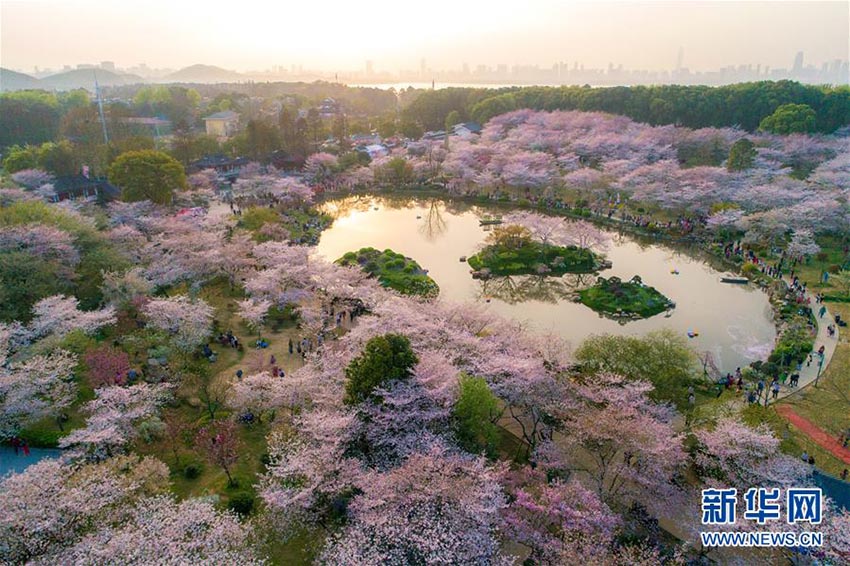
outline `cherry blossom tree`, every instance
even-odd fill
[[[846,509],[840,510],[833,508],[831,513],[827,513],[827,520],[818,526],[818,530],[823,533],[825,545],[823,549],[816,552],[817,555],[822,555],[828,560],[835,564],[847,563],[850,559],[850,513]]]
[[[296,418],[294,423],[299,435],[286,434],[281,431],[272,432],[268,440],[271,462],[260,486],[260,493],[270,510],[271,518],[282,533],[290,532],[298,526],[317,525],[329,529],[337,507],[345,505],[363,473],[360,463],[346,454],[357,424],[356,416],[351,412],[321,409],[308,412]]]
[[[208,500],[192,499],[178,502],[168,495],[142,499],[128,509],[121,521],[114,521],[86,536],[75,545],[57,554],[59,560],[77,564],[133,564],[147,561],[154,557],[162,564],[237,564],[249,566],[261,565],[267,563],[258,556],[252,543],[250,528],[242,525],[233,513],[218,511]]]
[[[577,388],[580,402],[564,406],[564,435],[554,439],[555,445],[580,454],[576,461],[567,461],[563,464],[569,469],[578,469],[588,474],[597,492],[606,501],[624,501],[649,494],[650,499],[660,496],[669,501],[678,494],[671,480],[686,462],[681,438],[672,425],[674,411],[668,406],[654,403],[646,396],[652,386],[643,382],[628,381],[614,374],[599,374]],[[554,446],[549,444],[547,450],[552,451]]]
[[[55,295],[38,301],[33,307],[33,319],[30,324],[34,337],[43,337],[49,335],[62,336],[72,331],[79,330],[87,334],[92,334],[104,326],[116,323],[115,308],[109,307],[96,311],[82,311],[78,309],[79,301],[76,297],[67,297],[63,295]]]
[[[0,437],[14,436],[22,426],[46,417],[55,417],[61,426],[60,416],[76,400],[77,388],[73,380],[73,372],[77,362],[76,356],[64,350],[56,349],[46,355],[35,355],[22,362],[12,364],[8,367],[0,367]]]
[[[272,175],[248,176],[244,175],[233,185],[233,193],[238,202],[245,204],[258,204],[275,203],[287,206],[295,206],[313,202],[313,190],[303,182],[293,177],[281,177]]]
[[[791,239],[786,249],[791,256],[801,258],[812,255],[817,254],[821,248],[815,241],[813,233],[810,229],[802,228],[804,229],[795,230],[792,234]]]
[[[63,276],[73,278],[73,268],[79,264],[80,256],[74,244],[73,238],[69,233],[51,226],[36,223],[19,226],[5,227],[0,234],[0,251],[20,251],[49,260],[55,260],[66,267]]]
[[[114,347],[106,345],[88,351],[83,355],[83,360],[87,369],[87,373],[91,387],[96,388],[111,385],[123,385],[130,369],[130,363],[128,354]]]
[[[545,245],[556,245],[560,246],[567,245],[566,241],[568,237],[565,220],[561,217],[549,216],[528,212],[517,212],[509,215],[502,220],[506,224],[513,224],[525,227],[534,239]]]
[[[154,290],[153,283],[147,279],[143,270],[137,266],[123,273],[107,272],[103,273],[103,282],[101,290],[105,300],[113,306],[118,307],[126,307],[135,301],[149,296]]]
[[[228,479],[228,485],[233,486],[234,482],[231,472],[232,467],[238,461],[241,444],[238,434],[238,425],[229,419],[212,423],[201,429],[195,437],[195,444],[210,462],[222,468]]]
[[[98,464],[81,466],[66,464],[57,459],[45,459],[28,467],[24,472],[10,475],[0,480],[0,544],[4,559],[14,563],[31,563],[54,564],[69,562],[64,554],[68,547],[93,530],[120,519],[137,498],[162,492],[167,486],[168,468],[153,457],[121,456]]]
[[[732,229],[738,225],[744,216],[744,212],[738,209],[725,209],[711,214],[706,220],[706,224],[709,229],[716,231]]]
[[[218,173],[213,169],[205,169],[188,176],[187,180],[190,187],[195,190],[215,190],[218,186]]]
[[[506,156],[507,161],[501,169],[500,174],[503,181],[509,185],[520,187],[540,188],[552,182],[555,177],[555,168],[552,158],[549,154],[538,152],[515,151]]]
[[[550,483],[543,472],[524,468],[509,475],[508,485],[509,505],[503,514],[503,530],[508,537],[531,550],[530,559],[539,564],[561,564],[561,558],[566,549],[580,539],[586,544],[592,539],[596,545],[604,547],[611,544],[615,534],[622,524],[622,520],[600,500],[598,494],[585,488],[576,480],[564,482],[557,479]]]
[[[228,237],[227,233],[232,228],[228,225],[219,225],[211,226],[207,224],[205,231],[213,231],[213,236],[208,238],[212,244],[197,252],[195,258],[195,264],[200,272],[212,277],[222,276],[227,278],[232,289],[240,279],[247,275],[256,267],[256,263],[251,254],[254,243],[249,234],[241,233]]]
[[[846,193],[850,188],[850,156],[850,151],[845,150],[837,155],[832,159],[824,162],[816,167],[809,179],[815,184],[826,187],[835,187],[841,189]]]
[[[254,330],[260,335],[262,327],[268,311],[272,304],[271,301],[263,299],[259,300],[250,299],[246,299],[238,302],[238,315]]]
[[[374,181],[374,172],[369,167],[362,166],[347,170],[340,174],[338,178],[338,184],[351,190],[357,188],[369,187],[373,185]]]
[[[184,294],[162,299],[157,299],[147,302],[142,310],[151,326],[165,331],[172,335],[175,345],[182,350],[190,351],[199,346],[207,340],[211,331],[213,312],[212,307],[201,299],[192,299]]]
[[[87,418],[85,427],[75,430],[60,440],[60,447],[71,447],[77,449],[82,457],[96,461],[119,453],[137,436],[136,425],[145,420],[157,416],[161,406],[171,398],[172,386],[168,384],[155,384],[140,383],[129,387],[119,386],[104,387],[95,391],[96,398],[86,404],[85,410],[91,415]]]
[[[500,471],[492,469],[483,460],[451,455],[436,450],[413,456],[402,466],[388,472],[369,475],[362,487],[362,493],[354,498],[348,506],[349,519],[345,528],[333,537],[320,558],[321,562],[338,564],[415,563],[489,564],[506,562],[500,555],[496,532],[499,514],[505,504],[505,498],[498,480]]]
[[[113,227],[124,225],[132,226],[138,228],[147,220],[153,216],[160,216],[160,210],[155,204],[146,200],[134,202],[114,201],[109,202],[106,206],[106,212],[109,219],[109,225]]]
[[[429,350],[419,356],[419,361],[413,371],[417,381],[423,385],[428,391],[429,396],[442,406],[449,407],[453,404],[458,392],[458,370],[451,362],[451,353],[447,351]]]
[[[0,187],[0,206],[10,206],[16,202],[31,201],[37,200],[40,198],[31,192],[15,187]]]
[[[810,473],[810,468],[798,459],[781,453],[779,449],[779,440],[765,424],[754,428],[750,427],[738,419],[724,419],[711,428],[705,428],[694,431],[698,443],[694,456],[694,463],[707,483],[711,485],[721,485],[725,487],[738,487],[741,491],[753,487],[793,486],[800,484]]]
[[[415,453],[427,451],[429,447],[445,444],[448,431],[449,407],[441,406],[431,399],[416,381],[393,381],[375,390],[374,394],[377,400],[370,400],[358,406],[358,417],[362,422],[362,430],[360,440],[365,448],[361,451],[361,459],[371,466],[381,469],[397,465]]]
[[[452,144],[441,165],[450,194],[473,195],[509,187],[526,187],[526,197],[571,197],[581,202],[611,203],[614,191],[631,205],[645,205],[706,216],[717,203],[735,204],[743,211],[742,216],[783,207],[791,208],[784,216],[815,216],[817,208],[830,209],[828,223],[819,223],[808,218],[795,225],[821,232],[846,224],[846,208],[839,214],[847,193],[847,152],[840,136],[775,136],[761,133],[749,136],[757,150],[754,166],[744,171],[729,171],[721,164],[731,145],[744,136],[740,130],[708,128],[696,130],[672,126],[647,126],[623,117],[594,112],[538,112],[522,109],[492,118],[476,141],[458,140]],[[407,152],[414,161],[421,160],[422,148],[414,144]],[[798,179],[800,173],[813,169],[809,183]],[[705,165],[689,166],[692,156]],[[761,219],[755,219],[751,226],[761,227]],[[740,229],[749,229],[749,225],[739,224]],[[763,240],[764,233],[752,237]]]
[[[291,407],[293,399],[292,387],[284,380],[278,377],[274,377],[268,372],[260,372],[246,377],[233,384],[229,392],[228,405],[238,410],[263,412],[283,407]]]
[[[338,160],[336,156],[323,152],[313,154],[308,157],[304,165],[303,170],[308,181],[316,185],[322,185],[332,178],[338,166]]]

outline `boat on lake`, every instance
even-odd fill
[[[748,284],[749,280],[744,277],[724,276],[720,278],[720,282],[735,284]]]
[[[486,216],[479,219],[479,225],[483,226],[492,225],[497,225],[502,223],[502,216]]]

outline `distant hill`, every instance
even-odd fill
[[[197,64],[182,69],[161,78],[161,82],[203,83],[218,83],[244,81],[246,77],[237,72],[210,65]]]
[[[40,80],[29,75],[3,68],[0,68],[0,91],[11,91],[44,88]]]
[[[104,86],[119,86],[146,82],[142,77],[128,74],[119,74],[103,69],[76,69],[48,76],[41,79],[41,88],[64,90],[71,90],[81,88],[94,92],[95,72],[99,85]]]

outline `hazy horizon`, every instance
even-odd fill
[[[411,11],[397,2],[377,0],[368,5],[328,0],[322,3],[281,6],[252,1],[237,3],[162,2],[20,1],[1,0],[0,5],[0,66],[28,71],[109,60],[124,68],[144,63],[153,68],[180,68],[201,62],[243,72],[292,65],[328,72],[360,69],[371,59],[376,72],[419,68],[423,59],[427,68],[446,69],[479,65],[514,64],[550,66],[557,61],[605,68],[609,63],[635,69],[659,70],[675,68],[681,48],[682,66],[697,72],[730,65],[758,64],[788,69],[798,51],[805,52],[805,64],[847,59],[849,50],[850,2],[559,2],[532,0],[517,8],[505,1],[464,3],[435,0],[424,10]]]

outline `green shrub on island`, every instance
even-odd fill
[[[516,225],[509,225],[498,228],[487,237],[487,245],[478,253],[468,258],[468,263],[473,270],[478,271],[485,269],[492,275],[520,275],[537,274],[560,275],[567,273],[592,273],[600,267],[600,258],[590,250],[574,246],[565,247],[533,241],[527,228]]]
[[[641,318],[647,318],[668,310],[675,306],[673,302],[655,289],[642,283],[641,278],[637,275],[625,283],[617,277],[611,277],[607,279],[599,277],[596,284],[578,292],[581,302],[595,311],[615,316],[637,316]]]
[[[284,210],[256,206],[245,209],[239,217],[237,226],[245,229],[252,233],[253,239],[258,242],[288,239],[299,244],[314,245],[318,243],[321,232],[329,226],[333,221],[332,217],[313,208],[296,208]]]
[[[388,248],[382,252],[368,246],[355,252],[349,252],[335,262],[341,265],[358,267],[377,278],[382,285],[407,295],[418,295],[428,297],[436,297],[439,293],[439,288],[437,284],[417,262]]]

